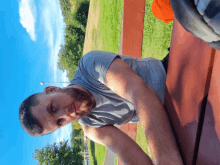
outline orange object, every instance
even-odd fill
[[[169,0],[153,0],[152,7],[152,12],[155,17],[160,20],[164,21],[165,25],[166,24],[170,22],[173,21],[174,15],[174,13],[170,4]]]

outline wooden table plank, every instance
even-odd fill
[[[195,143],[198,124],[199,114],[201,106],[201,102],[204,96],[205,87],[210,57],[212,49],[210,46],[200,39],[196,37],[192,34],[186,31],[177,20],[174,16],[174,18],[169,61],[167,77],[166,85],[165,98],[165,104],[164,106],[172,125],[184,162],[188,165],[192,164],[194,148]]]
[[[124,0],[123,11],[123,27],[122,42],[122,55],[127,55],[138,58],[141,58],[142,50],[143,32],[144,16],[145,4],[145,0],[138,0],[140,1],[132,0]],[[124,132],[135,141],[136,141],[137,126],[137,123],[127,123],[127,124],[119,126],[120,127],[118,128]],[[118,165],[123,165],[123,163],[118,158]]]
[[[212,165],[219,164],[220,162],[220,116],[220,75],[220,50],[213,49],[214,59],[213,69],[211,77],[210,86],[208,94],[208,99],[206,108],[205,112],[205,116],[203,125],[201,139],[199,147],[198,157],[197,161],[197,165],[205,165],[207,164]]]

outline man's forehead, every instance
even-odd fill
[[[40,105],[45,104],[50,101],[51,98],[50,97],[48,94],[42,94],[38,96],[39,104]]]
[[[48,96],[42,95],[40,97],[39,95],[38,101],[39,99],[39,103],[35,106],[31,108],[33,109],[31,109],[33,115],[38,118],[38,121],[40,117],[41,119],[43,114],[44,116],[47,112],[46,113],[47,107],[49,103],[50,98]]]
[[[41,96],[41,100],[40,100],[38,105],[32,108],[32,112],[33,116],[35,116],[43,128],[44,132],[46,131],[48,133],[53,132],[53,125],[52,127],[53,123],[53,118],[51,117],[50,116],[49,112],[47,111],[47,107],[50,101],[50,97]]]
[[[46,108],[47,110],[47,105],[46,104],[42,104],[41,101],[39,104],[32,108],[32,110],[31,110],[33,115],[38,118],[45,114]]]

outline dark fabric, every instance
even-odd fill
[[[167,75],[168,64],[169,58],[169,52],[163,60],[161,60],[161,61],[165,69]],[[168,48],[168,51],[170,51],[170,48]]]
[[[170,0],[171,6],[173,10],[175,17],[185,30],[191,33],[195,36],[201,39],[207,43],[210,46],[215,49],[216,49],[220,50],[220,13],[219,15],[220,9],[220,1],[218,0]]]

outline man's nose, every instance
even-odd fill
[[[62,108],[64,109],[60,109],[57,113],[57,115],[61,118],[69,119],[71,117],[69,111],[68,113],[68,108]]]

